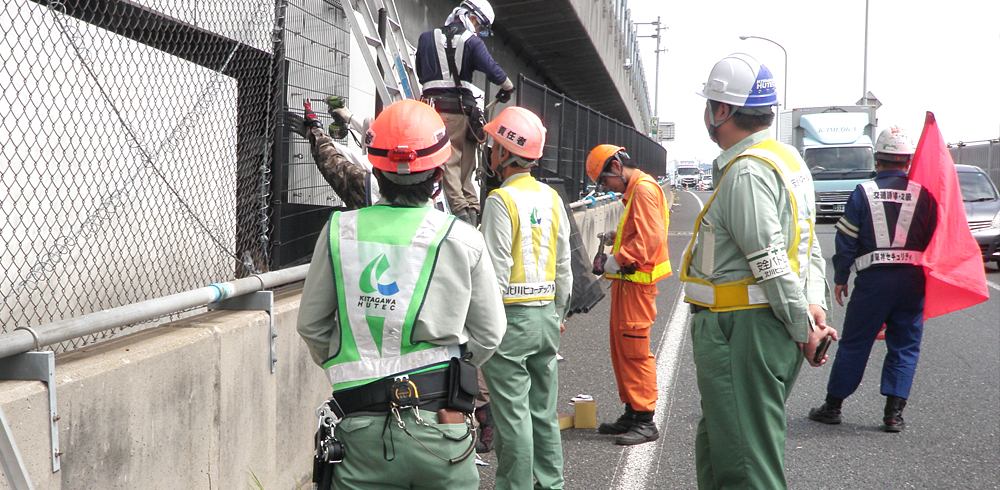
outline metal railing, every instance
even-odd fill
[[[588,178],[585,171],[586,156],[598,144],[612,144],[624,147],[637,167],[655,178],[665,174],[666,162],[666,149],[633,127],[626,125],[521,75],[518,80],[517,104],[535,112],[542,120],[547,130],[544,153],[533,173],[540,178],[554,177],[562,180],[569,199],[575,200],[587,194]]]

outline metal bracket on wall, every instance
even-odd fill
[[[0,380],[42,381],[46,384],[49,397],[49,417],[52,457],[52,469],[54,473],[60,471],[60,459],[62,452],[59,448],[59,440],[58,421],[60,417],[57,412],[54,352],[50,351],[34,351],[0,359]],[[3,455],[4,470],[7,475],[8,465],[11,460],[5,452],[10,449],[19,463],[21,458],[17,452],[12,433],[4,420],[4,437],[0,442],[5,451]],[[28,487],[13,487],[16,488],[31,488],[30,480],[26,482]],[[16,468],[8,468],[15,472]],[[28,474],[24,473],[25,480]]]
[[[230,298],[214,303],[208,304],[208,310],[262,310],[268,313],[270,326],[268,335],[269,351],[269,364],[270,372],[274,375],[277,358],[275,352],[274,340],[277,336],[274,325],[273,308],[273,291],[258,291],[256,292]]]

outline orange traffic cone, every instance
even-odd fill
[[[879,332],[876,337],[876,340],[884,340],[885,336],[886,324],[883,324]]]

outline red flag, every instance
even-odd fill
[[[924,319],[928,319],[975,305],[988,300],[988,294],[984,264],[981,251],[969,228],[957,175],[952,159],[938,127],[933,113],[927,112],[924,127],[909,170],[909,178],[925,187],[936,200],[938,208],[938,223],[931,241],[923,255],[923,267],[926,279]]]

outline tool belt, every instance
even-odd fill
[[[435,94],[422,96],[421,100],[434,108],[438,113],[459,114],[468,115],[473,113],[473,111],[478,109],[478,105],[475,99],[471,94],[459,93],[450,93],[444,92]]]
[[[474,404],[474,400],[478,392],[478,384],[476,368],[465,359],[453,358],[445,368],[432,371],[406,375],[416,388],[419,400],[418,407],[423,410],[433,411],[448,408],[471,414]],[[367,384],[335,392],[332,397],[337,403],[330,406],[339,418],[357,412],[387,413],[392,409],[393,387],[399,374],[386,377]]]

